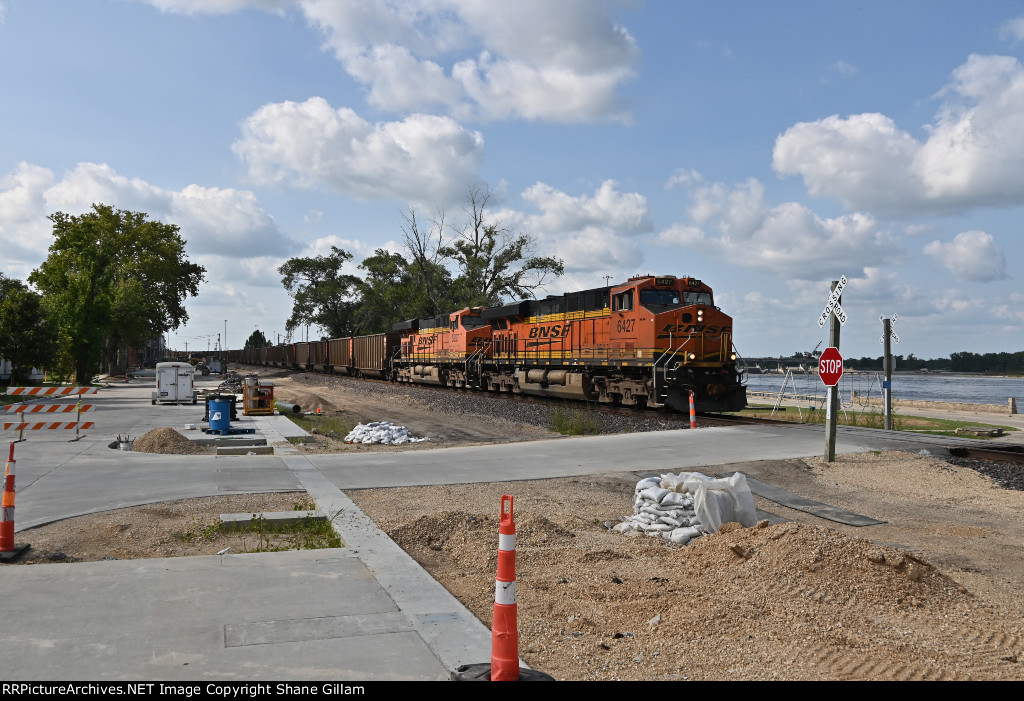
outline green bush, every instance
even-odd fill
[[[595,435],[601,432],[600,426],[591,411],[573,407],[557,408],[553,411],[551,419],[551,429],[563,435]]]

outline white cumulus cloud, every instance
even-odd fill
[[[934,241],[924,246],[924,252],[935,260],[939,264],[951,272],[956,280],[962,282],[989,282],[1006,278],[1006,261],[1003,249],[997,245],[991,235],[982,231],[972,230],[957,234],[951,242]]]
[[[649,207],[645,196],[635,192],[627,193],[616,190],[618,183],[613,180],[605,180],[592,196],[583,195],[574,197],[543,183],[538,182],[522,193],[522,198],[543,212],[530,218],[529,222],[532,227],[545,232],[577,231],[588,227],[598,227],[613,230],[620,234],[633,235],[649,232],[654,228],[649,216]]]
[[[138,178],[129,178],[118,173],[107,164],[81,163],[58,179],[49,169],[22,162],[16,170],[0,179],[0,244],[4,253],[4,266],[12,268],[22,277],[45,260],[52,237],[52,225],[46,217],[58,210],[74,216],[88,212],[94,203],[102,203],[118,209],[145,212],[150,218],[179,226],[190,255],[212,255],[238,258],[266,255],[288,255],[296,245],[283,233],[252,192],[190,185],[179,191],[160,188]]]
[[[298,4],[298,0],[141,0],[144,2],[155,7],[163,12],[182,14],[226,14],[245,9],[255,9],[269,11],[280,12]]]
[[[653,230],[647,199],[638,193],[619,191],[617,181],[607,179],[590,195],[573,196],[544,183],[539,182],[524,191],[520,197],[539,212],[531,214],[509,210],[495,213],[503,223],[522,228],[536,235],[544,252],[562,258],[568,272],[575,275],[574,279],[581,279],[588,274],[611,274],[618,278],[622,271],[635,270],[645,257],[636,237]]]
[[[1024,17],[1018,17],[1005,21],[1000,28],[1000,38],[1006,40],[1017,42],[1018,41],[1024,40]]]
[[[619,92],[623,84],[635,77],[639,51],[627,30],[613,21],[608,0],[521,0],[510,4],[473,0],[380,0],[370,3],[339,2],[335,0],[303,0],[298,4],[307,20],[322,33],[325,48],[331,51],[349,75],[366,87],[369,104],[382,109],[404,112],[443,109],[456,118],[545,120],[561,122],[630,121],[629,105]],[[210,12],[265,5],[267,9],[283,9],[288,3],[269,0],[220,0]],[[162,8],[185,12],[199,12],[200,0],[149,0]]]
[[[463,196],[468,185],[476,181],[478,169],[484,157],[484,142],[481,134],[464,128],[450,118],[420,114],[411,115],[401,121],[371,124],[347,108],[334,109],[323,98],[315,97],[301,103],[289,102],[266,104],[245,120],[242,137],[233,145],[233,150],[246,163],[251,179],[260,184],[296,184],[307,188],[320,184],[362,199],[391,199],[435,203],[451,203]]]
[[[953,72],[951,81],[937,94],[943,101],[932,124],[926,126],[927,138],[920,141],[883,114],[867,113],[847,117],[831,116],[817,121],[798,123],[777,138],[772,165],[782,175],[801,175],[810,194],[838,198],[849,210],[866,210],[892,214],[956,211],[982,206],[1012,206],[1024,203],[1024,67],[1013,57],[973,55]]]
[[[719,183],[702,188],[694,194],[689,221],[674,224],[660,233],[655,242],[666,247],[682,246],[737,265],[769,271],[795,280],[814,280],[845,273],[849,278],[869,267],[900,262],[905,254],[898,239],[869,215],[857,213],[826,219],[796,201],[771,206],[763,201],[763,185],[753,178],[739,187],[731,188]]]

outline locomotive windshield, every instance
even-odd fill
[[[640,300],[642,305],[649,308],[653,306],[666,307],[680,305],[680,292],[673,290],[643,289],[640,293]]]
[[[702,305],[711,306],[713,305],[711,292],[695,292],[687,291],[682,294],[684,294],[684,303],[687,305]]]

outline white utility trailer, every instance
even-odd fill
[[[187,362],[164,362],[156,364],[156,389],[152,395],[152,405],[160,402],[197,404],[197,395],[194,385],[195,369]]]

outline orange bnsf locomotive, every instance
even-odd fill
[[[732,319],[715,306],[711,288],[697,278],[638,276],[622,284],[513,303],[495,308],[469,308],[427,319],[414,319],[396,324],[392,332],[230,352],[232,361],[468,389],[513,393],[687,411],[692,390],[697,412],[739,411],[747,404],[732,342]]]
[[[392,380],[630,405],[689,410],[689,392],[694,392],[696,410],[709,412],[736,411],[746,407],[746,398],[732,344],[732,319],[715,307],[711,288],[699,280],[690,278],[640,276],[621,284],[489,308],[468,308],[430,319],[406,321],[395,326],[401,345],[392,362]]]

